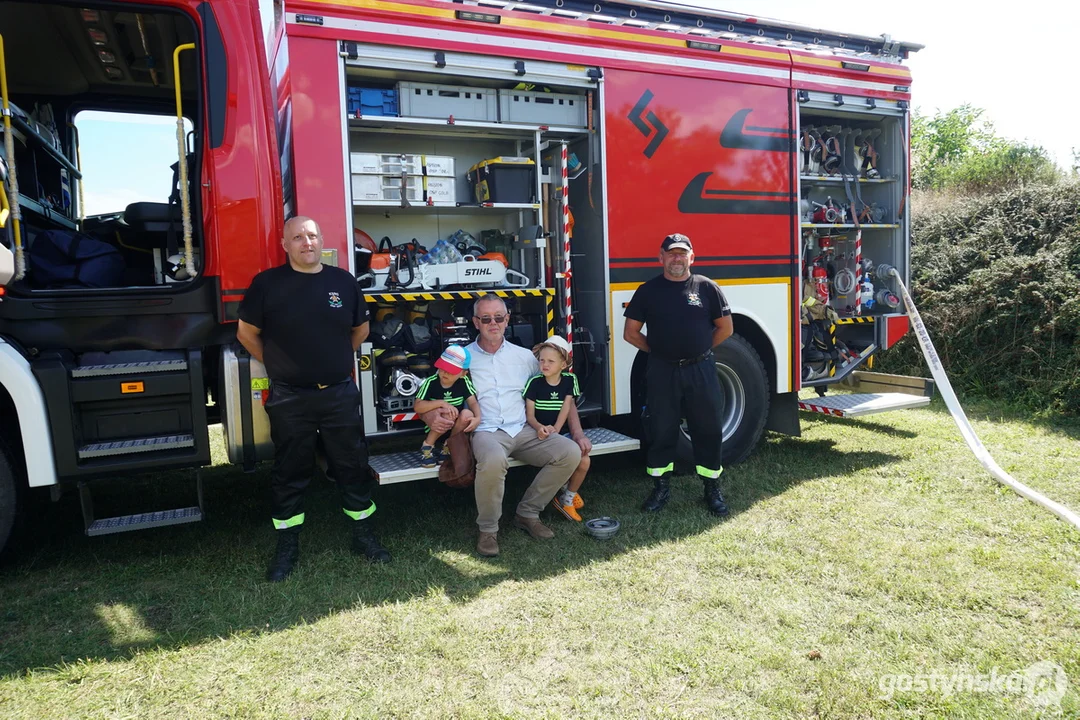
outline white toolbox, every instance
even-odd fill
[[[351,179],[353,201],[402,201],[403,178],[399,175],[352,174]],[[456,203],[456,179],[451,177],[424,177],[417,175],[411,175],[404,178],[405,199],[411,202],[422,203],[428,200],[438,203]]]
[[[355,152],[350,154],[350,166],[352,174],[393,175],[410,174],[443,177],[455,177],[455,158],[446,156],[394,153],[365,153]]]
[[[398,201],[402,199],[402,184],[403,180],[402,176],[353,174],[351,178],[353,201]],[[414,202],[423,202],[423,178],[419,176],[409,176],[404,180],[405,194],[405,199]]]
[[[429,199],[437,203],[455,203],[457,199],[456,194],[456,180],[452,177],[424,177],[424,186],[426,195],[425,200]]]

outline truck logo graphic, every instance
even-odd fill
[[[793,136],[791,129],[750,126],[745,124],[746,119],[751,112],[753,108],[743,108],[736,112],[726,124],[721,133],[720,140],[721,146],[725,148],[780,152],[789,152],[793,150],[792,144]]]
[[[644,112],[654,96],[650,90],[646,90],[628,114],[628,118],[641,133],[647,138],[655,134],[643,151],[646,158],[651,158],[668,134],[669,130],[652,111]]]

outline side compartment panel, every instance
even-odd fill
[[[641,282],[656,273],[658,246],[663,237],[675,231],[688,235],[695,243],[695,270],[716,278],[792,278],[796,260],[792,252],[792,217],[797,213],[791,179],[792,136],[788,90],[733,82],[614,70],[607,73],[604,111],[607,131],[612,282]]]
[[[791,392],[790,375],[786,370],[794,360],[792,354],[794,350],[788,330],[792,321],[790,317],[789,284],[785,282],[766,284],[729,284],[720,282],[734,314],[745,317],[761,327],[772,346],[777,362],[777,372],[771,380],[777,393]],[[614,289],[611,295],[611,305],[613,316],[612,368],[613,402],[613,414],[623,414],[631,411],[630,381],[631,369],[638,350],[621,339],[625,323],[624,304],[629,302],[634,291],[623,286]]]

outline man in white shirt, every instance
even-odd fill
[[[479,332],[477,340],[468,346],[471,353],[470,372],[481,411],[481,423],[473,433],[472,446],[477,463],[475,485],[479,532],[477,552],[489,558],[498,555],[497,535],[502,509],[504,483],[510,456],[541,469],[517,506],[514,524],[536,538],[551,538],[555,534],[539,520],[539,513],[569,478],[583,456],[591,452],[591,444],[582,431],[576,408],[572,404],[568,422],[573,440],[557,434],[540,441],[535,430],[527,424],[525,405],[522,392],[528,379],[539,372],[538,364],[531,351],[506,341],[504,335],[510,318],[504,299],[489,293],[475,302],[473,321]]]

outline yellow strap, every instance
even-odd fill
[[[15,246],[16,280],[22,279],[25,274],[25,260],[22,242],[17,171],[15,161],[13,135],[11,124],[11,111],[8,99],[5,52],[3,36],[0,34],[0,100],[2,104],[3,114],[5,153],[8,166],[10,191],[9,208],[13,223]]]

